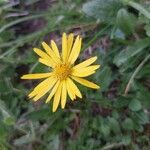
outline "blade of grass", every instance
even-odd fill
[[[44,16],[47,14],[43,13],[42,14],[34,15],[21,18],[20,18],[5,25],[0,28],[0,33],[4,32],[5,30],[19,23],[33,19],[39,18]]]
[[[94,36],[82,49],[82,51],[86,49],[92,44],[101,36],[103,35],[110,26],[111,25],[107,25],[106,27],[101,30],[96,34]]]
[[[142,14],[149,19],[150,19],[150,12],[144,8],[144,7],[137,3],[132,1],[129,1],[127,4],[137,10]]]
[[[150,19],[150,12],[147,10],[141,5],[140,4],[130,0],[122,0],[122,2],[126,5],[128,5],[139,11],[139,12],[149,19]]]
[[[150,53],[149,55],[145,57],[145,58],[138,66],[132,75],[125,89],[124,95],[127,95],[130,89],[131,85],[133,82],[135,77],[142,68],[145,63],[149,60],[150,56]]]

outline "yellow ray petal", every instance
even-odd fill
[[[78,88],[70,78],[68,78],[68,82],[69,86],[71,89],[71,91],[74,91],[74,95],[75,93],[78,97],[82,98],[82,95],[79,89]]]
[[[61,108],[64,109],[66,104],[67,94],[66,81],[67,80],[64,80],[62,85],[62,89],[61,102]]]
[[[51,60],[51,57],[41,50],[37,48],[32,49],[34,50],[34,52],[42,58],[44,59]]]
[[[94,83],[91,82],[82,78],[71,76],[72,79],[85,86],[95,89],[99,89],[100,87]]]
[[[66,33],[63,33],[62,40],[62,58],[64,62],[66,62],[67,56],[67,37]]]
[[[54,95],[60,83],[59,79],[57,82],[50,93],[46,100],[46,103],[48,103]]]
[[[70,52],[72,48],[74,37],[75,36],[71,33],[72,34],[69,34],[67,42],[67,59],[69,57],[70,53]]]
[[[47,66],[54,68],[55,64],[53,61],[45,59],[39,58],[39,62]]]
[[[24,75],[20,78],[23,79],[38,79],[50,77],[52,74],[53,73],[40,73],[38,74],[30,74]]]
[[[81,69],[82,68],[78,69],[73,69],[72,72],[73,77],[74,76],[81,77],[85,77],[90,75],[94,73],[96,69],[97,69],[101,66],[99,65],[91,65],[93,66],[89,66]]]
[[[49,55],[50,55],[52,60],[56,63],[60,63],[60,60],[55,54],[52,50],[49,45],[48,45],[44,42],[42,42],[42,44],[43,48],[47,51],[49,51]]]
[[[81,69],[76,69],[76,68],[71,70],[73,70],[73,72],[77,72],[80,73],[78,72],[89,71],[94,71],[100,67],[100,65],[94,65],[86,67],[85,67]]]
[[[51,56],[51,48],[44,42],[40,43],[42,44],[42,46],[47,54],[50,56]],[[45,47],[45,45],[46,45],[46,46]],[[48,48],[47,49],[47,47],[48,47]]]
[[[62,89],[62,82],[61,82],[58,87],[54,97],[53,106],[52,112],[53,111],[54,113],[57,109],[60,101]]]
[[[81,63],[73,67],[73,69],[78,69],[86,67],[90,65],[96,61],[97,60],[97,56],[90,58],[89,59],[84,61]]]
[[[72,100],[76,99],[76,97],[74,93],[70,87],[70,84],[67,78],[66,83],[66,85],[68,94],[71,99]]]
[[[39,93],[43,88],[44,86],[48,86],[54,79],[55,78],[51,76],[51,77],[48,78],[43,81],[36,86],[32,92],[28,95],[30,99],[32,97],[33,97]]]
[[[55,54],[59,59],[60,57],[60,56],[58,48],[56,44],[52,39],[51,42],[51,46]]]
[[[86,77],[91,75],[95,73],[95,71],[86,71],[78,73],[76,72],[72,73],[73,76],[80,77]]]
[[[55,78],[51,79],[51,80],[48,84],[41,87],[40,92],[39,90],[35,90],[37,91],[37,95],[32,99],[35,101],[36,101],[46,94],[50,89],[51,91],[51,89],[57,81],[57,79],[53,79]]]
[[[68,60],[69,63],[72,64],[75,62],[79,55],[81,48],[81,44],[82,42],[80,37],[79,39],[79,35],[76,39],[71,52]]]

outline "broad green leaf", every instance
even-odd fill
[[[14,118],[10,117],[4,117],[3,122],[7,125],[14,125],[15,123],[15,122]]]
[[[14,117],[11,115],[9,111],[6,107],[5,103],[1,100],[0,101],[0,111],[2,114],[3,118],[3,122],[7,125],[14,125],[15,121]]]
[[[120,114],[119,113],[117,110],[113,110],[112,112],[112,116],[114,119],[118,119]]]
[[[100,81],[101,91],[103,91],[107,90],[108,87],[112,79],[112,72],[109,66],[104,66],[99,73],[99,74],[96,75],[97,80]]]
[[[125,135],[121,137],[122,143],[125,145],[129,145],[131,142],[131,136],[129,135]]]
[[[3,150],[8,150],[8,149],[4,144],[0,143],[0,149]]]
[[[10,1],[8,0],[0,0],[0,4],[8,3]]]
[[[127,130],[133,130],[134,128],[134,124],[132,119],[130,118],[126,118],[122,125],[123,125],[123,128]]]
[[[150,63],[146,64],[145,64],[140,71],[137,76],[137,78],[149,78],[150,72]]]
[[[130,101],[132,102],[129,103],[129,108],[133,111],[139,111],[142,107],[141,103],[139,103],[141,102],[135,99],[134,99]]]
[[[140,83],[139,82],[135,82],[135,90],[137,91],[136,94],[136,99],[138,99],[141,103],[143,107],[148,109],[149,107],[150,109],[150,93],[148,89],[149,88],[147,88]]]
[[[136,26],[135,17],[129,13],[128,12],[126,9],[123,8],[119,10],[117,15],[116,22],[117,20],[117,25],[124,33],[128,35],[134,32],[135,24]]]
[[[147,114],[142,111],[138,112],[135,112],[135,115],[134,116],[136,120],[137,121],[141,124],[143,125],[144,124],[149,123],[150,120],[148,114]]]
[[[129,60],[128,59],[132,58],[142,51],[150,45],[150,39],[148,38],[140,40],[139,40],[133,43],[135,44],[132,45],[127,47],[127,49],[125,49],[118,53],[120,54],[116,55],[113,61],[117,66],[119,66],[125,63],[127,63],[125,62]]]
[[[5,125],[5,124],[0,122],[0,143],[5,143],[7,141],[8,131]]]
[[[3,93],[11,91],[10,90],[10,88],[5,81],[6,80],[0,80],[0,93]]]
[[[108,119],[110,124],[111,125],[109,125],[111,130],[115,133],[119,133],[120,131],[120,126],[118,122],[115,118],[111,117],[112,118],[109,117]]]
[[[147,36],[149,36],[150,38],[150,22],[149,24],[145,25],[144,29],[145,29]]]
[[[144,24],[145,25],[144,28],[148,37],[150,37],[150,19],[149,19],[142,14],[140,14],[139,17],[139,22],[140,24]],[[150,5],[147,9],[147,11],[149,11],[150,13]]]
[[[100,128],[102,133],[104,136],[105,137],[109,136],[110,132],[110,127],[106,124],[101,124]]]
[[[50,109],[41,109],[37,111],[34,111],[28,114],[27,117],[27,118],[31,119],[35,121],[42,119],[44,119],[48,118],[51,114],[49,110]]]
[[[140,101],[144,106],[146,108],[150,108],[150,94],[148,90],[144,90],[146,91],[139,91],[137,94],[138,101],[139,99]]]
[[[130,99],[131,98],[127,98],[123,96],[119,96],[117,100],[115,101],[114,106],[114,107],[119,108],[123,108],[128,106]]]
[[[100,20],[102,22],[107,22],[112,23],[114,24],[117,13],[117,12],[122,6],[122,5],[119,0],[107,0],[107,3],[106,0],[93,0],[89,2],[88,2],[83,5],[83,10],[87,15],[95,18]]]

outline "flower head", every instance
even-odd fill
[[[82,98],[82,95],[80,91],[74,82],[75,81],[81,84],[90,88],[97,89],[99,88],[99,86],[83,78],[88,76],[94,74],[96,69],[97,69],[101,66],[99,65],[90,65],[95,62],[97,58],[96,56],[89,59],[77,65],[74,65],[74,64],[78,57],[80,52],[81,48],[82,39],[78,36],[76,38],[74,42],[74,35],[72,34],[66,35],[66,33],[63,33],[62,42],[62,51],[61,55],[60,53],[55,42],[52,39],[50,46],[43,42],[42,43],[43,49],[46,51],[43,51],[37,48],[34,48],[34,52],[38,55],[40,56],[39,61],[41,63],[51,68],[51,71],[47,73],[31,74],[24,75],[20,78],[25,79],[40,79],[44,78],[44,80],[36,86],[33,90],[28,96],[34,100],[35,101],[39,100],[42,97],[47,93],[49,93],[48,98],[47,96],[46,103],[48,103],[54,96],[53,107],[53,111],[54,113],[57,109],[60,102],[62,110],[66,105],[67,95],[69,95],[69,96],[72,101],[76,99],[76,97]]]

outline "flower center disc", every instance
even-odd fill
[[[63,80],[67,78],[71,73],[71,69],[69,65],[64,64],[61,64],[57,65],[54,69],[54,73],[57,78],[61,80]]]

